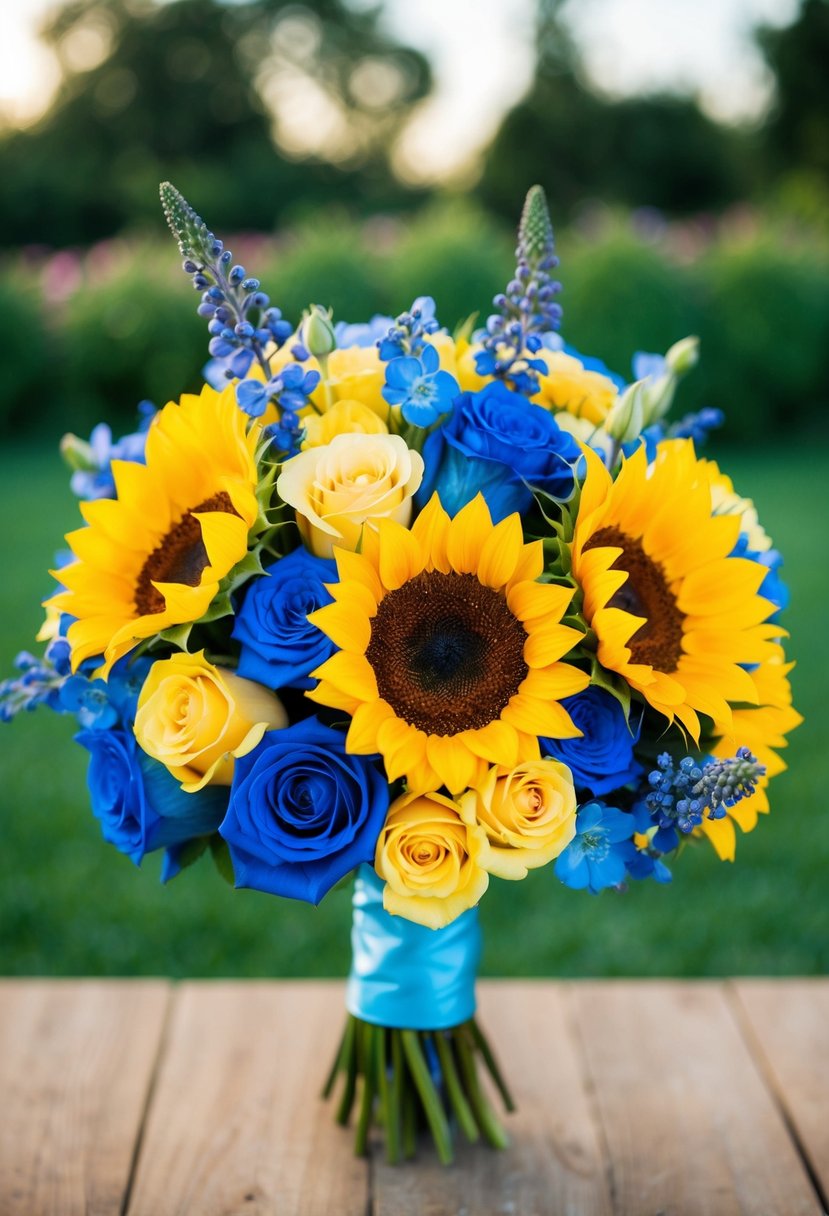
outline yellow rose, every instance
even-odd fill
[[[208,784],[230,785],[233,776],[234,758],[248,754],[259,743],[266,730],[287,726],[287,716],[279,699],[270,691],[258,684],[212,665],[202,651],[194,654],[180,653],[153,664],[140,694],[134,729],[139,746],[149,755],[164,764],[187,792],[195,792]]]
[[[402,437],[391,435],[339,434],[327,445],[306,450],[286,462],[276,484],[277,494],[296,510],[298,527],[307,546],[316,556],[331,557],[335,545],[355,551],[360,541],[363,525],[386,517],[407,526],[412,514],[412,497],[419,487],[423,476],[424,464],[420,454],[408,448]]]
[[[383,900],[386,911],[434,929],[441,928],[478,903],[488,885],[488,875],[472,858],[486,842],[481,829],[462,820],[457,803],[437,793],[409,794],[398,798],[391,806],[376,846],[375,870],[386,883]]]
[[[385,365],[380,358],[378,347],[373,344],[367,347],[353,346],[335,349],[329,356],[327,363],[327,382],[334,401],[351,400],[360,401],[385,420],[388,416],[390,408],[381,395],[385,381]],[[314,395],[313,400],[318,407],[325,408],[325,388],[321,385]]]
[[[385,422],[371,409],[360,401],[347,399],[336,402],[324,415],[309,414],[303,418],[305,437],[302,444],[303,449],[326,445],[339,434],[388,434],[388,429]]]
[[[562,410],[597,425],[605,419],[618,394],[618,389],[612,380],[598,372],[586,369],[578,359],[562,351],[551,351],[543,350],[539,355],[547,365],[547,374],[539,375],[540,389],[538,403],[553,410]]]
[[[511,770],[493,766],[479,786],[465,793],[459,801],[460,813],[465,823],[471,827],[478,825],[483,829],[483,843],[472,850],[476,863],[491,874],[507,879],[524,879],[529,870],[546,864],[561,853],[575,836],[576,800],[571,772],[566,765],[551,759],[541,759],[524,763]],[[476,846],[481,837],[475,837]]]

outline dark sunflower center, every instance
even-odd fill
[[[200,579],[209,559],[202,537],[201,526],[195,515],[199,513],[214,512],[237,514],[229,495],[223,490],[186,513],[166,535],[146,560],[137,580],[134,599],[135,607],[140,615],[153,615],[165,609],[165,597],[153,586],[153,582],[176,583],[194,587],[199,585]]]
[[[523,656],[526,631],[510,611],[503,597],[470,574],[424,572],[384,597],[372,622],[371,638],[365,655],[374,670],[380,695],[399,717],[428,734],[450,736],[465,730],[481,728],[497,718],[529,672]]]
[[[646,619],[629,641],[632,662],[647,665],[666,674],[676,671],[682,652],[684,615],[678,608],[676,599],[669,586],[663,567],[646,554],[640,542],[611,525],[596,532],[584,547],[620,547],[623,551],[613,564],[613,568],[626,571],[628,579],[609,601],[609,606]]]

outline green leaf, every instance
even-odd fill
[[[597,658],[593,657],[591,665],[591,684],[601,688],[615,698],[622,707],[627,722],[629,720],[631,697],[630,687],[622,677],[613,674],[602,667]]]
[[[219,875],[231,886],[235,886],[235,874],[228,844],[217,832],[210,837],[210,849],[213,860]]]
[[[472,337],[479,314],[477,310],[466,318],[463,322],[459,323],[454,332],[453,337],[455,343],[462,341],[470,342]]]
[[[178,853],[178,862],[182,871],[196,863],[207,850],[210,844],[210,837],[204,836],[195,838],[185,843],[180,849]]]
[[[183,651],[187,651],[189,638],[194,623],[190,622],[182,624],[171,626],[155,635],[157,639],[170,644]]]

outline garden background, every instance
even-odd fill
[[[826,647],[829,343],[829,2],[804,0],[786,24],[753,33],[770,81],[768,104],[751,123],[718,123],[693,95],[676,90],[612,98],[591,78],[563,2],[539,0],[535,17],[535,66],[524,96],[505,113],[486,147],[439,184],[417,176],[401,152],[406,131],[435,88],[430,60],[389,33],[381,8],[330,0],[308,6],[265,0],[229,4],[212,0],[74,0],[45,18],[42,34],[58,65],[59,83],[47,111],[33,122],[0,130],[0,312],[4,347],[0,385],[0,555],[0,657],[7,673],[18,650],[33,648],[52,556],[78,517],[56,446],[66,430],[85,437],[100,419],[130,431],[139,399],[161,404],[198,385],[207,336],[156,205],[158,180],[172,179],[292,320],[312,301],[328,305],[344,320],[397,312],[428,291],[449,328],[487,305],[511,275],[514,224],[526,187],[539,180],[547,189],[558,237],[567,341],[626,375],[635,350],[661,351],[689,332],[701,336],[702,364],[683,386],[677,410],[720,405],[729,421],[708,447],[755,505],[786,562],[795,703],[806,719],[785,756],[791,768],[771,785],[772,815],[738,843],[737,864],[721,864],[706,845],[685,849],[670,889],[648,884],[596,897],[564,889],[547,869],[518,884],[495,882],[482,906],[486,973],[518,975],[691,975],[815,973],[829,969],[828,836],[823,798],[829,785]],[[348,966],[349,893],[338,889],[318,909],[226,887],[205,859],[163,888],[157,857],[139,870],[101,840],[85,794],[86,753],[71,742],[70,721],[43,711],[0,727],[0,972],[12,974],[340,975]]]

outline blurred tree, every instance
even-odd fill
[[[234,4],[213,0],[180,0],[160,5],[148,0],[71,0],[48,19],[41,33],[61,61],[63,79],[52,108],[34,128],[6,134],[0,143],[0,174],[7,185],[0,202],[2,243],[36,242],[60,245],[89,241],[139,221],[159,222],[157,182],[168,176],[207,211],[215,227],[269,229],[287,213],[330,201],[388,205],[400,201],[402,190],[388,168],[385,151],[414,103],[432,87],[428,63],[419,53],[395,43],[378,28],[378,9],[351,10],[345,0],[315,0],[313,7],[281,0],[252,0]]]
[[[765,27],[758,30],[756,36],[767,63],[775,78],[776,99],[762,139],[769,155],[771,172],[792,171],[812,173],[829,188],[829,2],[825,0],[804,0],[794,23],[782,29]]]
[[[634,206],[650,204],[673,213],[685,213],[723,204],[741,195],[743,180],[741,136],[709,120],[691,98],[663,95],[611,101],[599,97],[585,82],[577,51],[560,15],[563,0],[538,0],[537,68],[528,94],[506,116],[488,152],[479,191],[483,201],[510,216],[527,187],[536,180],[545,186],[559,214],[590,196]]]

